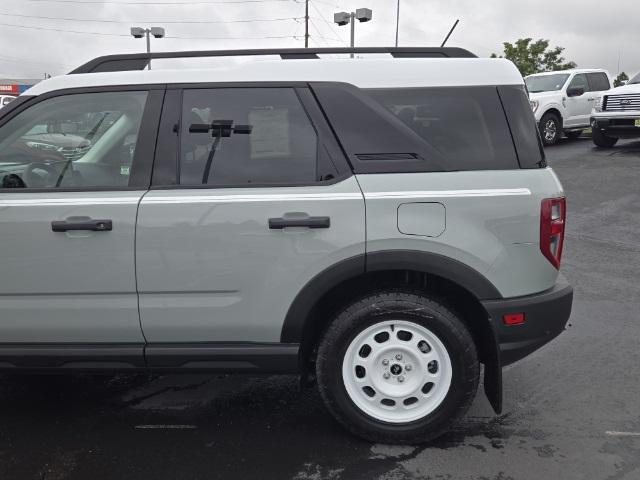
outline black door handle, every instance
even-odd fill
[[[330,228],[330,217],[326,216],[318,216],[320,217],[294,218],[269,218],[269,229],[283,229],[289,227],[305,227],[313,229],[324,228]]]
[[[90,220],[74,221],[51,221],[52,232],[60,232],[84,230],[87,231],[111,231],[113,227],[112,220],[108,219],[102,220]]]

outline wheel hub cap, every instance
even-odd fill
[[[342,374],[347,393],[356,406],[365,413],[378,420],[393,423],[402,423],[414,421],[428,415],[442,403],[451,385],[452,369],[450,357],[444,345],[436,335],[428,329],[416,323],[397,320],[392,320],[379,323],[367,328],[355,337],[347,349],[343,362]]]

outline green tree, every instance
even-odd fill
[[[613,83],[614,83],[614,87],[618,87],[623,85],[626,81],[630,80],[628,76],[625,72],[621,72],[616,78]]]
[[[557,46],[553,48],[549,48],[549,40],[544,39],[540,39],[534,42],[531,38],[523,38],[518,40],[514,43],[504,42],[504,54],[499,58],[506,58],[512,61],[518,68],[523,76],[549,71],[554,71],[574,68],[578,65],[571,61],[566,61],[562,54],[565,48]],[[497,58],[498,56],[494,53],[490,57]]]

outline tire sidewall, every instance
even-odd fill
[[[416,307],[412,301],[389,302],[382,308],[375,304],[360,309],[349,315],[340,315],[332,333],[333,341],[329,344],[323,344],[319,355],[318,374],[320,381],[325,382],[326,390],[325,401],[332,412],[342,423],[359,435],[367,437],[369,430],[383,427],[390,435],[414,434],[427,429],[430,437],[434,437],[443,432],[451,421],[458,417],[462,406],[468,403],[468,384],[473,381],[473,375],[469,375],[470,366],[477,368],[477,355],[474,348],[471,352],[459,339],[460,331],[468,334],[462,325],[451,312],[443,309],[420,305],[422,314],[413,313],[406,307]],[[358,334],[366,328],[387,320],[401,320],[415,323],[428,329],[442,341],[451,361],[452,375],[450,387],[445,397],[435,410],[418,420],[404,423],[391,423],[375,419],[359,409],[349,396],[345,387],[342,372],[343,363],[348,347]],[[357,419],[356,424],[361,424],[365,428],[357,428],[352,419]]]
[[[618,138],[608,136],[604,134],[598,129],[594,129],[592,132],[592,139],[594,143],[597,147],[604,148],[610,148],[614,146],[617,142]]]
[[[548,112],[543,115],[539,123],[539,130],[543,144],[546,146],[555,145],[558,141],[560,137],[561,133],[561,124],[560,120],[556,114]],[[555,137],[551,140],[547,140],[545,135],[546,123],[550,120],[554,120],[556,127],[556,132]]]

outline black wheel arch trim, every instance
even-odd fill
[[[432,274],[453,282],[466,289],[479,300],[499,299],[503,298],[495,286],[479,272],[459,261],[439,254],[410,250],[385,250],[358,255],[338,262],[315,276],[300,290],[291,305],[285,318],[281,333],[281,343],[300,343],[303,334],[305,323],[316,302],[337,285],[342,282],[366,273],[388,270],[412,270]]]
[[[466,289],[480,301],[503,298],[495,286],[479,272],[461,262],[439,254],[409,250],[387,250],[358,255],[344,260],[328,268],[314,277],[301,289],[292,303],[285,318],[281,334],[281,343],[303,343],[307,321],[313,321],[310,317],[316,303],[334,287],[342,282],[369,272],[388,270],[408,270],[421,271],[447,279]],[[490,330],[488,339],[493,339],[492,344],[486,346],[484,377],[485,392],[496,413],[500,413],[502,408],[502,369],[498,341],[494,327],[487,317],[486,324]]]

